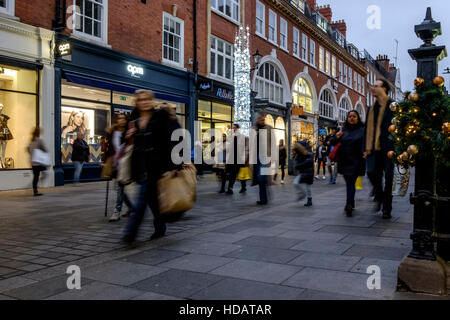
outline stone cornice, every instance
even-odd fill
[[[300,28],[311,36],[323,46],[340,58],[358,72],[364,76],[367,76],[367,71],[361,62],[357,60],[349,53],[332,39],[308,18],[297,9],[292,7],[286,0],[266,0],[266,2],[270,3],[273,7],[282,12],[292,20],[295,21]]]
[[[43,28],[31,26],[20,22],[15,21],[10,19],[0,18],[0,31],[5,31],[13,33],[30,38],[35,40],[52,41],[54,36],[54,32]]]

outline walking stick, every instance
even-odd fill
[[[107,217],[108,206],[109,190],[109,184],[110,180],[108,177],[107,181],[106,196],[105,211],[104,216]]]

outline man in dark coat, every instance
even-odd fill
[[[90,153],[89,149],[89,145],[84,141],[84,133],[78,131],[77,138],[73,143],[72,148],[72,155],[71,159],[75,167],[74,176],[74,182],[76,185],[79,181],[83,166],[85,162],[89,162]]]
[[[390,219],[392,208],[392,191],[394,167],[393,161],[387,157],[388,152],[394,150],[394,142],[388,130],[394,116],[393,112],[390,109],[390,104],[394,101],[389,98],[390,84],[385,80],[378,80],[371,88],[371,92],[375,96],[376,100],[375,104],[368,110],[364,144],[364,156],[367,160],[367,170],[368,176],[375,190],[376,211],[382,210],[384,219]],[[383,190],[382,182],[384,172],[385,184]]]

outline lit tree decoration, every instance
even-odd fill
[[[250,64],[249,35],[249,28],[244,29],[244,27],[240,26],[238,34],[236,37],[234,47],[234,76],[235,96],[234,100],[235,116],[235,123],[239,124],[241,128],[240,130],[243,135],[248,136],[251,128],[251,106],[250,95],[251,91],[250,84],[250,77],[251,69]]]

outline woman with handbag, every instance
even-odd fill
[[[355,184],[359,176],[365,176],[365,161],[363,157],[364,125],[361,120],[359,113],[355,110],[352,111],[348,112],[346,121],[343,130],[339,131],[331,142],[331,144],[335,146],[336,154],[336,159],[338,166],[338,173],[343,175],[346,183],[347,193],[347,197],[345,209],[346,215],[351,218],[352,212],[355,208],[355,193],[356,191]]]
[[[170,141],[173,130],[181,127],[178,123],[165,108],[156,109],[153,92],[145,90],[138,90],[135,94],[136,106],[132,113],[128,131],[126,133],[125,138],[128,142],[133,144],[133,149],[131,157],[131,176],[138,186],[137,196],[133,208],[133,213],[128,222],[123,240],[124,242],[129,243],[134,241],[148,205],[152,212],[154,219],[154,232],[151,237],[152,240],[164,236],[166,231],[166,225],[160,213],[158,198],[158,180],[162,177],[165,172],[174,170],[178,167],[173,164],[171,157],[171,152],[175,142]]]
[[[31,156],[31,162],[33,173],[33,181],[32,183],[34,196],[42,196],[42,194],[38,192],[38,184],[40,176],[40,173],[46,170],[46,166],[50,163],[43,163],[48,162],[49,158],[47,152],[47,148],[45,146],[43,141],[40,137],[41,133],[41,129],[37,126],[32,133],[32,138],[30,143],[27,149]],[[47,161],[43,158],[48,158]]]

